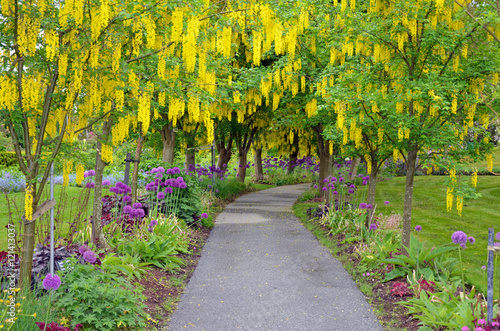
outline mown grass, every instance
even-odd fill
[[[476,240],[474,245],[468,245],[463,255],[466,278],[469,283],[476,286],[482,292],[486,292],[486,281],[484,272],[481,268],[487,262],[487,244],[488,228],[494,228],[495,233],[500,231],[500,176],[479,176],[477,190],[483,196],[479,199],[464,201],[462,216],[458,215],[455,199],[453,208],[450,212],[446,212],[446,193],[445,176],[415,176],[412,215],[412,226],[421,225],[423,230],[416,236],[422,241],[435,246],[451,243],[451,235],[458,230],[464,231],[468,236],[473,236]],[[376,198],[377,212],[387,214],[392,212],[402,214],[404,202],[405,177],[399,177],[377,183],[377,193]],[[385,207],[383,201],[390,201],[389,206]]]
[[[473,171],[476,169],[479,171],[485,171],[487,168],[487,162],[488,161],[484,160],[483,161],[471,163],[464,162],[457,165],[456,168],[457,171]],[[493,172],[498,173],[500,172],[500,146],[497,146],[493,151]]]

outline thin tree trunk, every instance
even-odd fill
[[[175,139],[176,135],[170,122],[162,127],[161,134],[163,147],[162,154],[162,162],[171,164],[174,162],[175,152]]]
[[[192,167],[190,168],[195,167],[196,160],[195,162],[195,150],[189,149],[194,147],[194,144],[189,144],[188,142],[185,154],[185,170],[187,174],[189,171],[190,166]]]
[[[258,183],[259,182],[263,180],[263,175],[262,156],[262,148],[258,148],[254,150],[254,159],[255,175],[255,179]]]
[[[408,257],[408,253],[404,247],[404,246],[409,247],[410,242],[411,226],[412,201],[413,195],[414,177],[416,169],[416,165],[417,153],[418,149],[414,146],[408,153],[407,159],[406,161],[407,171],[405,189],[405,196],[403,217],[402,252]]]
[[[298,135],[295,134],[294,137],[291,149],[289,156],[289,161],[288,165],[287,174],[291,174],[294,170],[295,169],[298,156],[299,148],[299,142]]]
[[[318,154],[320,159],[319,172],[319,181],[318,186],[320,190],[322,201],[323,199],[326,204],[329,200],[329,192],[327,184],[322,181],[327,178],[331,173],[331,166],[330,159],[329,146],[328,141],[325,141],[322,135],[322,129],[321,125],[314,128],[316,132],[317,136],[317,140]],[[327,188],[326,190],[323,190],[323,186]]]
[[[369,182],[368,186],[367,203],[373,206],[374,207],[375,205],[377,177],[379,169],[377,160],[372,156],[371,165],[371,170]],[[373,216],[374,208],[370,208],[372,209],[368,209],[367,217],[365,223],[366,227],[368,228],[372,220]]]
[[[93,208],[92,227],[92,234],[91,239],[93,243],[101,247],[109,247],[106,241],[102,232],[102,227],[101,223],[102,215],[102,181],[105,164],[102,158],[101,149],[102,151],[102,145],[100,141],[97,142],[96,163],[95,175],[94,194]],[[112,119],[110,118],[104,122],[103,126],[102,137],[106,137],[110,134],[112,126]]]
[[[238,155],[238,163],[239,163],[237,172],[238,176],[237,177],[239,181],[243,183],[245,182],[246,173],[247,157],[247,153],[249,152],[242,150],[244,151],[240,151]]]
[[[22,239],[22,246],[20,264],[19,287],[22,288],[29,288],[31,281],[32,264],[33,258],[33,254],[35,243],[36,220],[32,221],[26,221],[24,218],[24,223]],[[36,185],[34,184],[33,193],[32,191],[33,198],[32,207],[33,213],[35,212],[38,204],[38,200],[36,198]],[[33,178],[27,178],[27,183],[33,183]]]
[[[351,164],[350,171],[350,178],[351,182],[357,175],[358,166],[359,166],[361,159],[360,157],[355,157]]]
[[[222,140],[216,144],[218,152],[218,157],[217,166],[219,169],[226,170],[232,155],[232,147],[234,139],[234,135],[230,134],[227,141],[226,145],[224,140]]]
[[[136,151],[134,159],[135,160],[134,165],[132,176],[131,192],[132,194],[132,203],[135,203],[137,198],[138,175],[140,158],[142,151],[143,144],[144,140],[140,131],[140,134],[138,138],[137,143]]]

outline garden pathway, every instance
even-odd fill
[[[291,207],[299,195],[307,189],[308,184],[272,188],[246,195],[229,204],[216,219],[215,225],[205,245],[198,265],[173,315],[168,330],[202,330],[213,331],[240,330],[366,330],[370,331],[383,330],[368,303],[340,262],[334,258],[294,216]]]

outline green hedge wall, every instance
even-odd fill
[[[15,152],[0,152],[0,167],[5,167],[14,166],[18,164]]]

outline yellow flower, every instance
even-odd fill
[[[22,305],[20,303],[15,303],[17,304],[14,306],[19,307]]]

